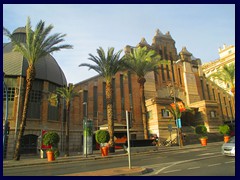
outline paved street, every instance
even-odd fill
[[[235,158],[233,157],[227,157],[223,156],[218,153],[202,153],[204,154],[199,154],[199,157],[187,158],[186,159],[186,160],[179,161],[166,163],[161,163],[150,165],[147,167],[153,169],[153,172],[146,174],[148,176],[235,176]]]
[[[203,176],[212,175],[221,176],[228,175],[235,176],[235,158],[222,156],[220,152],[221,142],[209,143],[207,147],[203,147],[198,144],[185,146],[179,150],[179,147],[159,147],[157,151],[152,151],[132,154],[131,162],[133,175],[160,176],[183,176],[190,176],[194,175]],[[18,162],[11,160],[5,160],[3,164],[4,165],[3,172],[4,176],[12,175],[17,176],[43,176],[76,175],[80,176],[90,172],[90,176],[98,173],[101,175],[125,175],[130,175],[131,173],[128,168],[128,155],[122,151],[118,151],[114,154],[111,154],[107,157],[101,157],[98,151],[86,159],[86,158],[81,155],[77,155],[64,158],[64,157],[59,158],[54,162],[49,163],[46,159],[33,158],[23,158]],[[113,168],[121,168],[117,170]],[[197,171],[199,168],[201,171]]]

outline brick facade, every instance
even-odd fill
[[[145,91],[146,103],[149,116],[148,125],[149,133],[156,134],[161,138],[169,138],[169,133],[168,129],[170,124],[173,129],[172,133],[176,133],[176,126],[171,113],[167,116],[163,114],[164,110],[167,106],[173,102],[174,92],[177,100],[182,102],[187,106],[194,109],[195,113],[186,115],[181,119],[184,126],[193,126],[204,123],[208,128],[208,132],[215,132],[218,126],[225,121],[235,119],[235,102],[232,96],[227,93],[221,88],[206,78],[202,70],[201,60],[197,58],[193,58],[191,53],[185,47],[177,54],[175,43],[168,31],[165,35],[158,30],[153,38],[152,45],[147,44],[145,38],[136,46],[148,46],[148,48],[154,49],[161,55],[162,59],[170,60],[171,63],[161,65],[158,70],[158,74],[150,73],[146,75]],[[74,85],[74,91],[78,94],[73,99],[70,111],[70,151],[82,151],[83,118],[87,113],[87,117],[93,121],[94,130],[107,123],[105,104],[105,98],[104,79],[100,76],[96,76],[78,83]],[[125,72],[118,72],[113,79],[114,100],[113,98],[114,123],[126,125],[125,110],[133,111],[133,126],[131,129],[131,137],[137,139],[143,139],[143,128],[140,103],[139,86],[136,75]],[[48,119],[48,111],[49,105],[48,98],[50,93],[48,80],[43,82],[40,119],[28,119],[25,135],[30,135],[39,136],[42,129],[58,132],[61,138],[59,146],[60,150],[64,145],[65,124],[62,113],[62,106],[59,106],[59,113],[58,120],[53,121]],[[9,155],[13,153],[15,133],[16,117],[21,115],[23,96],[21,92],[19,104],[18,105],[19,92],[16,88],[16,95],[14,101],[13,119],[9,119],[11,129],[8,139],[8,145],[7,150]],[[125,53],[133,46],[125,46]],[[16,81],[20,83],[20,77]],[[126,133],[126,130],[121,131]]]

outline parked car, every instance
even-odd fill
[[[234,136],[232,137],[231,137],[229,141],[223,144],[221,150],[222,150],[222,154],[224,155],[231,156],[235,156],[235,136]]]

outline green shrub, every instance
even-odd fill
[[[59,143],[60,139],[59,135],[55,132],[46,132],[48,133],[44,134],[43,139],[43,144],[48,146],[49,145],[56,147],[57,147],[58,143]]]
[[[195,133],[200,135],[202,137],[206,137],[207,135],[207,129],[205,125],[199,125],[195,127]]]
[[[98,130],[96,133],[95,138],[97,143],[101,144],[102,143],[106,143],[110,140],[110,136],[108,131],[106,130]]]
[[[226,124],[224,125],[219,126],[219,132],[224,135],[229,135],[230,133],[230,127]]]

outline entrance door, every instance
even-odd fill
[[[37,152],[37,142],[38,136],[31,134],[27,135],[24,135],[23,137],[21,151],[22,154],[36,154]]]

